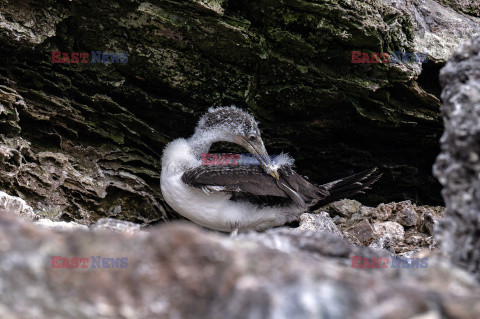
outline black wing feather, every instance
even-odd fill
[[[303,208],[307,205],[315,207],[362,192],[379,179],[381,175],[376,168],[368,170],[322,185],[314,185],[297,173],[288,165],[281,166],[278,171],[280,177],[278,181],[268,174],[258,165],[217,165],[213,166],[203,165],[186,171],[182,176],[182,181],[186,184],[196,188],[226,192],[234,194],[233,198],[243,199],[248,198],[260,202],[271,203],[273,198],[278,198],[278,202],[292,201]]]
[[[262,196],[269,196],[288,197],[284,191],[277,187],[274,178],[264,172],[260,166],[256,165],[219,165],[211,166],[203,165],[189,170],[184,173],[182,177],[183,182],[191,186],[198,188],[203,188],[211,186],[218,186],[223,187],[225,192],[239,192]]]
[[[364,190],[369,189],[369,185],[370,186],[381,178],[382,174],[378,171],[377,167],[372,169],[366,170],[361,172],[323,185],[319,185],[319,187],[323,187],[329,191],[330,195],[326,198],[321,200],[315,205],[314,209],[331,202],[352,196],[359,193],[363,193]]]
[[[289,198],[300,206],[304,207],[308,203],[314,200],[324,199],[330,193],[324,188],[310,183],[286,165],[279,167],[278,172],[281,179],[278,180],[265,173],[261,166],[257,165],[217,165],[213,166],[203,165],[186,171],[182,176],[182,181],[190,186],[202,189],[214,189],[226,192],[237,193],[245,193],[257,196],[263,196]]]

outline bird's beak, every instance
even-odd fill
[[[258,160],[265,172],[272,176],[277,180],[279,180],[279,174],[276,167],[272,162],[266,150],[263,142],[260,138],[255,141],[250,141],[239,134],[235,139],[239,145],[244,147]]]
[[[272,170],[268,173],[277,180],[279,180],[279,175],[277,170],[276,168]]]

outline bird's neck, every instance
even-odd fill
[[[201,159],[203,153],[208,153],[210,149],[212,144],[219,141],[223,141],[222,137],[214,132],[206,132],[195,132],[187,141],[194,155],[197,159]]]

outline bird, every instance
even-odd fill
[[[193,135],[188,138],[179,138],[168,143],[163,150],[160,183],[162,195],[167,204],[179,214],[202,227],[221,232],[260,231],[294,222],[299,219],[300,215],[312,208],[362,192],[367,189],[382,176],[376,167],[326,184],[317,185],[295,171],[293,159],[287,154],[283,153],[272,159],[266,150],[257,122],[251,114],[235,106],[210,107],[210,109],[199,120]],[[249,165],[203,165],[201,156],[208,153],[215,142],[228,142],[237,144],[245,149],[256,158],[257,162]]]

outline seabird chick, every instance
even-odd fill
[[[297,220],[301,214],[313,206],[326,203],[360,193],[381,177],[376,168],[322,185],[314,185],[293,170],[293,160],[287,155],[278,156],[275,161],[271,160],[265,148],[258,125],[252,115],[234,106],[211,108],[199,121],[193,135],[189,139],[180,138],[171,142],[165,147],[162,158],[161,188],[164,199],[176,212],[188,219],[204,227],[218,231],[229,232],[237,229],[243,231],[250,229],[260,231]],[[202,154],[208,153],[212,144],[219,141],[236,143],[256,157],[260,165],[202,165]]]

